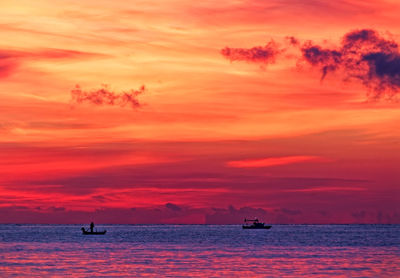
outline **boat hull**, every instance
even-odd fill
[[[83,236],[84,235],[102,235],[106,234],[106,230],[98,232],[94,232],[82,231]]]
[[[260,227],[248,226],[243,225],[242,228],[245,229],[270,229],[272,226],[267,225],[267,226]]]

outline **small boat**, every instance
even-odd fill
[[[85,235],[102,235],[106,234],[106,230],[102,231],[93,231],[85,230],[82,226],[81,231],[82,229],[82,234]]]
[[[246,219],[244,220],[245,224],[246,225],[242,225],[242,228],[245,229],[269,229],[273,226],[269,225],[265,225],[265,223],[261,223],[257,218],[253,219]],[[251,223],[253,224],[248,224]]]

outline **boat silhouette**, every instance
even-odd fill
[[[244,219],[245,225],[242,225],[242,228],[245,229],[269,229],[273,226],[269,225],[265,225],[265,223],[261,223],[257,218],[253,219]],[[250,223],[252,224],[249,224]]]

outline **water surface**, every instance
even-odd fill
[[[120,276],[131,277],[312,277],[400,277],[400,225],[275,225],[269,230],[242,230],[240,225],[102,225],[99,229],[105,228],[108,232],[105,236],[82,235],[80,229],[81,225],[0,225],[0,277],[21,277],[25,276],[48,277],[59,277],[71,275],[75,277],[87,277],[91,276],[110,277]]]

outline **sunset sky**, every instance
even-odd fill
[[[45,0],[2,0],[0,6],[0,223],[122,223],[241,223],[244,217],[257,217],[269,223],[400,223],[400,2],[375,0],[267,0],[199,1]]]

